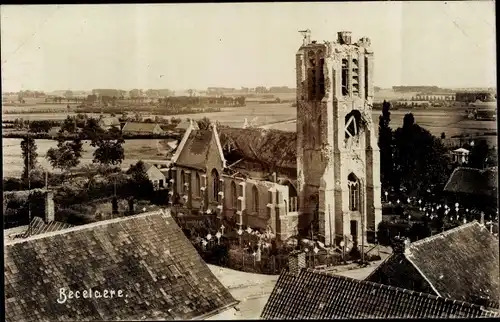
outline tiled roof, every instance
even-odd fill
[[[486,227],[481,225],[476,221],[412,243],[405,250],[405,256],[420,272],[440,296],[473,303],[477,302],[479,297],[489,298],[490,306],[497,307],[500,300],[499,247],[498,239],[493,236]]]
[[[361,281],[346,277],[321,273],[303,269],[298,276],[292,275],[287,271],[283,271],[260,316],[264,319],[343,319],[366,318],[449,318],[498,316],[498,313],[484,310],[479,306],[398,288],[366,281]]]
[[[92,320],[183,319],[206,318],[238,303],[215,277],[170,215],[160,211],[129,217],[121,218],[70,228],[66,230],[35,236],[5,245],[5,312],[7,321],[61,321]],[[74,291],[92,289],[103,294],[104,290],[122,290],[125,297],[68,299],[64,304],[57,303],[61,288]]]
[[[456,193],[462,193],[476,195],[482,195],[492,197],[497,197],[498,177],[498,172],[496,168],[484,169],[485,170],[465,167],[459,167],[454,170],[447,183],[444,188],[444,191]]]
[[[204,169],[206,166],[208,155],[211,145],[210,145],[212,138],[213,132],[210,130],[193,130],[190,134],[176,162],[179,165],[197,169]]]
[[[124,126],[122,130],[122,132],[136,132],[153,133],[155,129],[158,125],[154,123],[147,123],[131,122],[127,122]]]
[[[244,129],[238,128],[220,128],[220,138],[222,146],[231,146],[240,157],[246,159],[260,162],[272,168],[296,168],[297,137],[295,132],[290,132],[274,130],[268,130],[257,128],[248,128]]]

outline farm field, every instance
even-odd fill
[[[292,107],[290,103],[282,103],[268,104],[250,103],[243,107],[238,107],[222,108],[220,112],[197,113],[174,115],[157,115],[160,117],[171,119],[172,117],[184,119],[190,118],[195,120],[207,117],[224,125],[238,127],[242,126],[246,117],[250,123],[251,119],[255,119],[255,125],[260,125],[274,122],[278,122],[293,119],[296,115],[295,107]],[[58,113],[2,114],[3,120],[14,120],[18,118],[33,120],[63,120],[69,115],[76,115],[75,111],[74,113],[63,111],[65,112]],[[141,113],[144,118],[154,116],[156,114]],[[86,114],[92,117],[97,117],[101,114],[95,113],[93,114]],[[110,116],[104,113],[103,116]]]
[[[475,136],[479,136],[486,132],[497,131],[497,121],[480,121],[464,119],[462,112],[450,111],[449,109],[433,110],[427,110],[395,110],[391,111],[391,126],[393,129],[402,126],[404,115],[411,112],[415,117],[417,123],[428,130],[434,135],[439,137],[443,131],[448,138],[455,135],[465,134]],[[296,122],[284,122],[266,126],[271,129],[277,129],[287,131],[296,131]],[[378,135],[378,119],[382,111],[373,111],[372,117],[374,124],[376,134]]]
[[[159,163],[167,161],[166,154],[168,150],[166,145],[168,140],[126,140],[124,145],[125,153],[125,159],[122,164],[122,168],[128,169],[130,165],[135,163],[140,159],[147,161],[154,161]],[[21,175],[23,168],[21,156],[22,155],[20,145],[21,139],[3,138],[2,141],[3,153],[2,157],[3,161],[3,177],[17,177]],[[46,159],[46,154],[49,149],[58,146],[55,140],[36,139],[38,157],[37,161],[43,168],[54,172],[54,170]],[[82,156],[80,165],[92,164],[93,154],[95,148],[91,147],[89,141],[85,141],[83,147],[84,152]]]

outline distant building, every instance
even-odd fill
[[[113,219],[84,225],[8,243],[4,245],[5,278],[5,317],[7,321],[60,321],[107,320],[183,320],[217,318],[217,314],[235,306],[237,302],[214,275],[172,217],[168,211],[161,210],[128,217]],[[79,292],[80,298],[69,297],[69,291]],[[61,289],[65,290],[65,297],[61,295]]]
[[[494,237],[486,227],[475,221],[436,235],[406,245],[400,242],[394,246],[393,254],[382,263],[366,280],[372,282],[384,284],[430,294],[454,300],[467,302],[493,309],[499,309],[500,294],[499,257],[498,238]]]
[[[160,126],[159,124],[151,123],[150,123],[149,123],[127,122],[123,127],[122,132],[124,134],[149,134],[153,135],[154,134],[156,135],[161,134],[164,132]]]
[[[164,189],[166,186],[166,178],[164,173],[156,166],[152,164],[148,163],[144,163],[146,173],[149,179],[152,183],[155,189],[155,190]]]
[[[312,269],[305,269],[305,253],[290,254],[289,269],[282,272],[261,314],[261,318],[267,320],[286,320],[290,319],[315,320],[393,318],[457,318],[494,317],[498,316],[498,312],[484,309],[480,306],[430,294],[367,281],[362,281],[337,275],[324,271],[316,271]]]
[[[112,128],[113,127],[117,127],[119,130],[121,127],[121,125],[119,120],[118,117],[104,117],[100,119],[99,120],[98,124],[103,130],[107,130],[106,131]]]
[[[453,162],[457,163],[460,165],[467,164],[470,152],[470,151],[464,148],[459,148],[457,149],[452,151],[452,156]]]

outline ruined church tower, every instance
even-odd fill
[[[297,101],[297,168],[299,203],[299,229],[303,231],[313,230],[321,241],[327,245],[334,244],[338,245],[341,240],[361,242],[361,236],[373,236],[382,217],[381,209],[380,158],[372,118],[372,105],[374,93],[373,78],[373,55],[368,38],[362,38],[356,43],[351,42],[351,32],[339,32],[337,40],[320,44],[310,40],[310,31],[305,31],[304,41],[296,55]]]

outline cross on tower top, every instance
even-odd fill
[[[303,46],[305,46],[311,43],[310,39],[311,31],[310,29],[308,29],[299,31],[302,35],[303,37]]]

